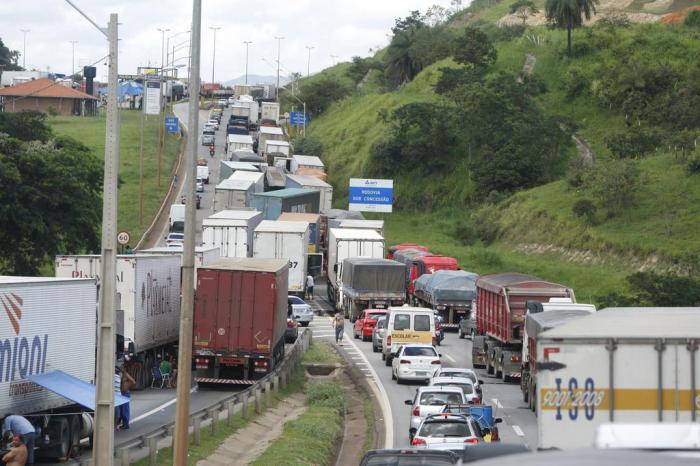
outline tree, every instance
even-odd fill
[[[634,204],[637,193],[641,186],[641,173],[639,167],[632,160],[612,160],[606,163],[599,163],[591,173],[588,183],[593,188],[593,192],[608,209],[608,217],[612,217],[620,213]]]
[[[621,159],[635,159],[643,157],[655,149],[660,143],[660,139],[657,132],[643,127],[635,126],[624,132],[619,132],[605,138],[606,144],[614,156]]]
[[[300,89],[299,98],[302,102],[306,102],[306,111],[312,115],[317,116],[325,111],[332,103],[341,99],[351,94],[353,90],[347,80],[341,80],[331,76],[323,74],[308,82],[303,82]]]
[[[485,67],[496,62],[497,58],[497,52],[493,44],[487,35],[481,30],[471,27],[467,27],[461,36],[459,36],[456,42],[456,49],[454,55],[455,60],[459,63],[465,65],[469,65],[473,67]]]
[[[44,142],[48,141],[52,134],[51,128],[46,121],[47,115],[37,111],[20,111],[22,112],[8,113],[4,112],[0,113],[0,133],[4,133],[14,138],[24,141],[31,141],[36,140]]]
[[[20,54],[20,52],[16,50],[10,50],[3,42],[0,38],[0,74],[4,71],[20,71],[24,69],[18,65],[18,61]]]
[[[685,19],[684,21],[684,25],[688,27],[699,28],[700,28],[700,11],[696,10],[692,10]]]
[[[584,19],[589,20],[596,12],[596,6],[600,0],[546,0],[545,5],[545,15],[547,20],[559,28],[567,30],[567,55],[571,58],[572,41],[571,37],[573,29],[581,27]]]
[[[40,267],[51,262],[55,254],[68,254],[95,250],[99,245],[99,228],[101,208],[102,167],[100,161],[86,146],[71,138],[57,138],[44,143],[39,141],[24,142],[7,135],[0,135],[0,250],[0,273],[15,275],[38,275]]]
[[[638,272],[626,277],[630,287],[637,295],[639,301],[646,305],[652,306],[675,307],[688,307],[700,305],[700,283],[692,278],[658,274],[653,272]]]
[[[518,0],[510,5],[510,13],[518,17],[522,20],[523,26],[529,17],[539,13],[539,10],[534,3],[530,0]]]

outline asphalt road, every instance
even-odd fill
[[[418,384],[398,384],[392,380],[390,367],[385,366],[380,353],[372,353],[371,343],[352,338],[352,325],[346,320],[344,341],[338,347],[348,361],[354,364],[365,374],[383,388],[381,392],[386,393],[391,410],[393,438],[393,448],[410,447],[408,434],[410,415],[410,407],[404,404],[405,400],[413,398]],[[476,369],[480,379],[485,382],[483,390],[485,403],[495,407],[495,416],[503,418],[503,422],[499,427],[502,443],[521,443],[532,449],[537,447],[537,429],[536,418],[523,402],[519,384],[504,384],[501,380],[487,376],[484,370]],[[456,333],[447,333],[438,350],[442,356],[442,364],[446,367],[463,367],[472,368],[471,355],[471,341],[467,339],[459,339]],[[311,301],[313,307],[319,314],[310,325],[314,340],[325,340],[334,344],[334,333],[330,319],[331,306],[325,298],[325,286],[316,286],[316,300]]]

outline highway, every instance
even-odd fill
[[[392,417],[393,448],[410,447],[408,433],[410,414],[410,407],[404,404],[405,400],[412,399],[418,384],[406,383],[399,385],[391,379],[390,367],[385,366],[380,353],[373,353],[371,343],[352,338],[352,325],[346,320],[344,341],[338,348],[346,360],[355,365],[369,378],[379,378],[375,382],[382,386],[388,398]],[[498,426],[503,443],[521,443],[533,449],[537,446],[537,429],[536,418],[523,401],[519,385],[514,383],[507,384],[498,379],[487,376],[484,370],[476,369],[479,379],[485,382],[483,390],[485,403],[495,407],[495,416],[503,418],[503,423]],[[459,339],[456,333],[447,333],[438,351],[442,356],[442,364],[446,367],[471,367],[471,341],[467,339]],[[325,286],[316,286],[316,299],[310,302],[318,315],[310,325],[314,340],[324,340],[334,344],[334,333],[330,319],[332,307],[325,297]]]

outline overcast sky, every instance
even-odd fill
[[[207,82],[211,81],[213,40],[212,26],[222,27],[217,33],[215,81],[227,80],[245,74],[245,41],[250,41],[249,74],[276,75],[277,36],[282,36],[280,61],[283,75],[296,71],[306,73],[308,52],[306,46],[312,46],[310,65],[312,73],[334,64],[331,55],[338,55],[338,61],[346,61],[356,55],[367,56],[370,48],[385,46],[395,18],[406,16],[412,9],[424,12],[433,4],[449,7],[450,0],[267,0],[263,1],[203,0],[201,77]],[[71,41],[79,41],[75,45],[76,68],[98,61],[108,53],[106,39],[64,0],[3,0],[0,18],[0,37],[10,49],[23,51],[23,29],[31,30],[26,35],[26,67],[68,74],[72,62]],[[191,1],[185,0],[72,0],[99,24],[106,26],[110,12],[118,13],[120,22],[119,69],[121,74],[135,73],[138,66],[159,65],[161,61],[161,34],[156,28],[170,29],[164,37],[189,30],[192,11]],[[175,52],[176,64],[186,64],[189,52],[186,46]],[[170,39],[171,47],[188,39],[188,34],[181,34]],[[106,67],[99,65],[98,79],[106,79]]]

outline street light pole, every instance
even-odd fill
[[[210,27],[208,28],[214,31],[213,51],[212,66],[212,83],[211,81],[212,87],[211,86],[212,91],[212,96],[213,94],[214,88],[215,72],[215,68],[216,46],[216,34],[219,29],[221,29],[221,27],[215,26],[214,27]]]
[[[71,76],[73,76],[74,75],[76,71],[75,68],[75,44],[79,42],[77,41],[68,41],[71,43],[72,47],[72,57]]]
[[[245,83],[247,86],[248,82],[248,69],[249,45],[252,44],[252,41],[245,41],[243,42],[246,46],[246,53],[245,72]]]
[[[312,46],[306,46],[307,50],[308,50],[307,69],[307,79],[309,78],[310,74],[310,60],[311,50],[315,48]]]
[[[23,63],[22,67],[26,70],[26,37],[27,33],[31,31],[30,29],[20,29],[20,30],[23,34],[23,54],[22,52]]]
[[[164,141],[163,117],[164,105],[163,99],[164,93],[163,85],[164,81],[164,76],[163,72],[165,64],[165,33],[171,30],[168,28],[156,28],[161,34],[162,38],[161,43],[161,57],[159,98],[160,102],[159,111],[159,140],[157,162],[157,182],[158,186],[161,186],[161,172],[162,156]]]
[[[180,362],[176,399],[176,414],[173,447],[173,466],[184,466],[188,464],[188,436],[191,375],[192,344],[194,293],[194,278],[195,222],[196,218],[195,195],[197,152],[197,136],[199,121],[200,67],[201,37],[201,0],[193,0],[191,47],[191,64],[189,75],[190,94],[188,104],[188,127],[186,173],[184,189],[186,194],[184,247],[182,261],[182,296],[179,335],[178,358]]]
[[[279,97],[280,75],[280,57],[281,41],[285,38],[280,36],[275,36],[275,40],[276,38],[278,42],[277,67],[277,73],[276,94],[276,100],[279,101]]]
[[[333,65],[334,67],[337,63],[336,59],[339,57],[336,55],[331,54],[330,57],[331,57],[333,61]]]

